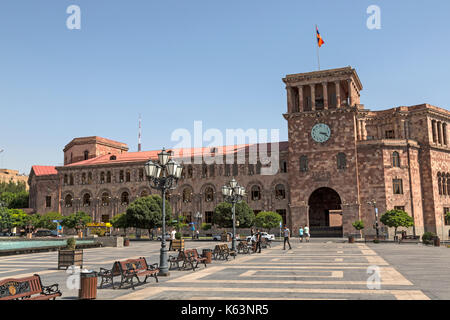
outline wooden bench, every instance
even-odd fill
[[[251,254],[252,252],[252,246],[250,242],[250,244],[246,241],[240,241],[237,246],[237,251],[238,253],[247,254]]]
[[[224,244],[220,245],[216,245],[215,249],[213,251],[213,256],[215,260],[221,260],[219,259],[227,260],[230,255],[234,257],[235,258],[236,256],[236,252],[230,249],[227,244]]]
[[[192,269],[194,272],[197,267],[199,263],[203,263],[206,268],[206,264],[207,258],[199,255],[197,249],[190,249],[188,250],[183,250],[179,252],[178,256],[169,256],[169,260],[168,260],[170,264],[169,269],[177,268],[179,270],[185,270]],[[181,261],[183,264],[180,266]]]
[[[146,283],[148,277],[154,277],[157,283],[158,281],[157,275],[159,272],[159,268],[157,263],[149,265],[144,257],[140,257],[139,259],[130,259],[119,261],[114,262],[113,266],[111,270],[102,268],[101,267],[98,276],[100,276],[102,280],[100,288],[103,288],[103,283],[112,283],[113,290],[115,289],[114,282],[114,276],[121,276],[121,280],[119,288],[121,288],[124,283],[129,283],[134,291],[135,290],[133,280],[135,277],[140,284],[141,282],[138,276],[145,276],[145,280],[142,282]]]
[[[195,267],[193,265],[193,267],[194,272],[196,267],[197,269],[199,263],[203,263],[206,269],[207,265],[206,264],[207,258],[202,256],[203,255],[199,255],[197,249],[189,249],[191,250],[186,250],[186,253],[190,256],[192,263],[193,261],[192,266],[195,261]]]
[[[59,290],[58,284],[54,284],[50,286],[43,286],[40,277],[37,273],[32,276],[23,278],[11,278],[5,279],[0,281],[0,300],[48,300],[52,299],[54,300],[62,295],[62,294]]]

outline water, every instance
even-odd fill
[[[5,250],[17,249],[28,248],[53,247],[58,246],[65,246],[67,241],[68,240],[56,240],[50,241],[40,240],[35,241],[0,241],[0,251]],[[77,240],[76,243],[79,244],[90,244],[94,243],[94,240]]]

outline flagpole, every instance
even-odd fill
[[[320,59],[319,48],[317,34],[317,30],[318,28],[316,24],[315,28],[315,32],[314,32],[315,34],[317,50],[318,67],[319,72],[320,70]]]

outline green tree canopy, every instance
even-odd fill
[[[6,208],[7,207],[0,206],[0,230],[7,229],[9,232],[13,226],[12,214],[11,213],[10,209]]]
[[[352,225],[355,229],[359,231],[365,228],[364,223],[362,220],[360,220],[353,222]]]
[[[385,225],[391,228],[392,226],[395,230],[395,235],[397,232],[397,228],[400,227],[410,227],[414,226],[414,221],[412,217],[408,215],[405,211],[401,210],[390,210],[381,216],[380,221]]]
[[[232,228],[232,204],[226,202],[222,202],[217,205],[214,211],[212,219],[214,224],[215,224],[222,228]],[[253,226],[255,218],[253,210],[249,207],[247,203],[242,201],[237,203],[235,208],[236,216],[236,221],[239,221],[239,228],[247,228]]]
[[[54,230],[57,228],[57,223],[53,222],[53,220],[60,220],[60,222],[63,218],[61,214],[57,212],[49,212],[44,214],[40,216],[40,218],[38,227],[47,229]]]
[[[91,216],[84,212],[80,211],[79,212],[72,214],[68,216],[64,216],[62,219],[61,225],[65,227],[70,229],[74,229],[78,232],[86,227],[87,223],[90,223],[92,220]]]
[[[184,227],[188,226],[189,225],[185,223],[185,219],[187,219],[183,216],[178,216],[175,220],[171,220],[169,223],[170,226],[175,228],[177,232],[181,232],[179,231]]]
[[[21,191],[16,193],[12,192],[5,192],[1,193],[0,198],[0,202],[4,203],[7,207],[13,209],[28,208],[29,194],[25,191]]]
[[[119,228],[124,229],[126,235],[126,229],[130,227],[128,222],[126,213],[122,213],[115,216],[111,219],[111,223],[114,228]]]
[[[126,218],[128,226],[145,229],[151,231],[151,229],[162,226],[162,198],[158,195],[149,195],[151,196],[143,197],[139,198],[133,202],[129,205],[126,211]],[[168,224],[172,217],[172,212],[170,204],[167,200],[165,200],[166,214],[166,223]]]
[[[2,194],[5,192],[15,193],[26,192],[26,183],[24,182],[19,181],[17,182],[10,181],[8,182],[0,182],[0,194]]]
[[[279,214],[275,212],[269,211],[264,211],[257,214],[255,220],[254,224],[258,227],[263,229],[267,229],[268,233],[270,229],[279,227],[280,222],[282,222],[282,216]]]

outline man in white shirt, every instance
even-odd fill
[[[309,242],[310,235],[309,231],[309,227],[307,226],[305,226],[304,229],[304,231],[306,242]]]
[[[286,225],[284,228],[284,246],[283,250],[287,249],[286,248],[286,242],[287,242],[289,246],[289,250],[291,250],[292,249],[289,241],[290,234],[290,230],[289,230]]]

